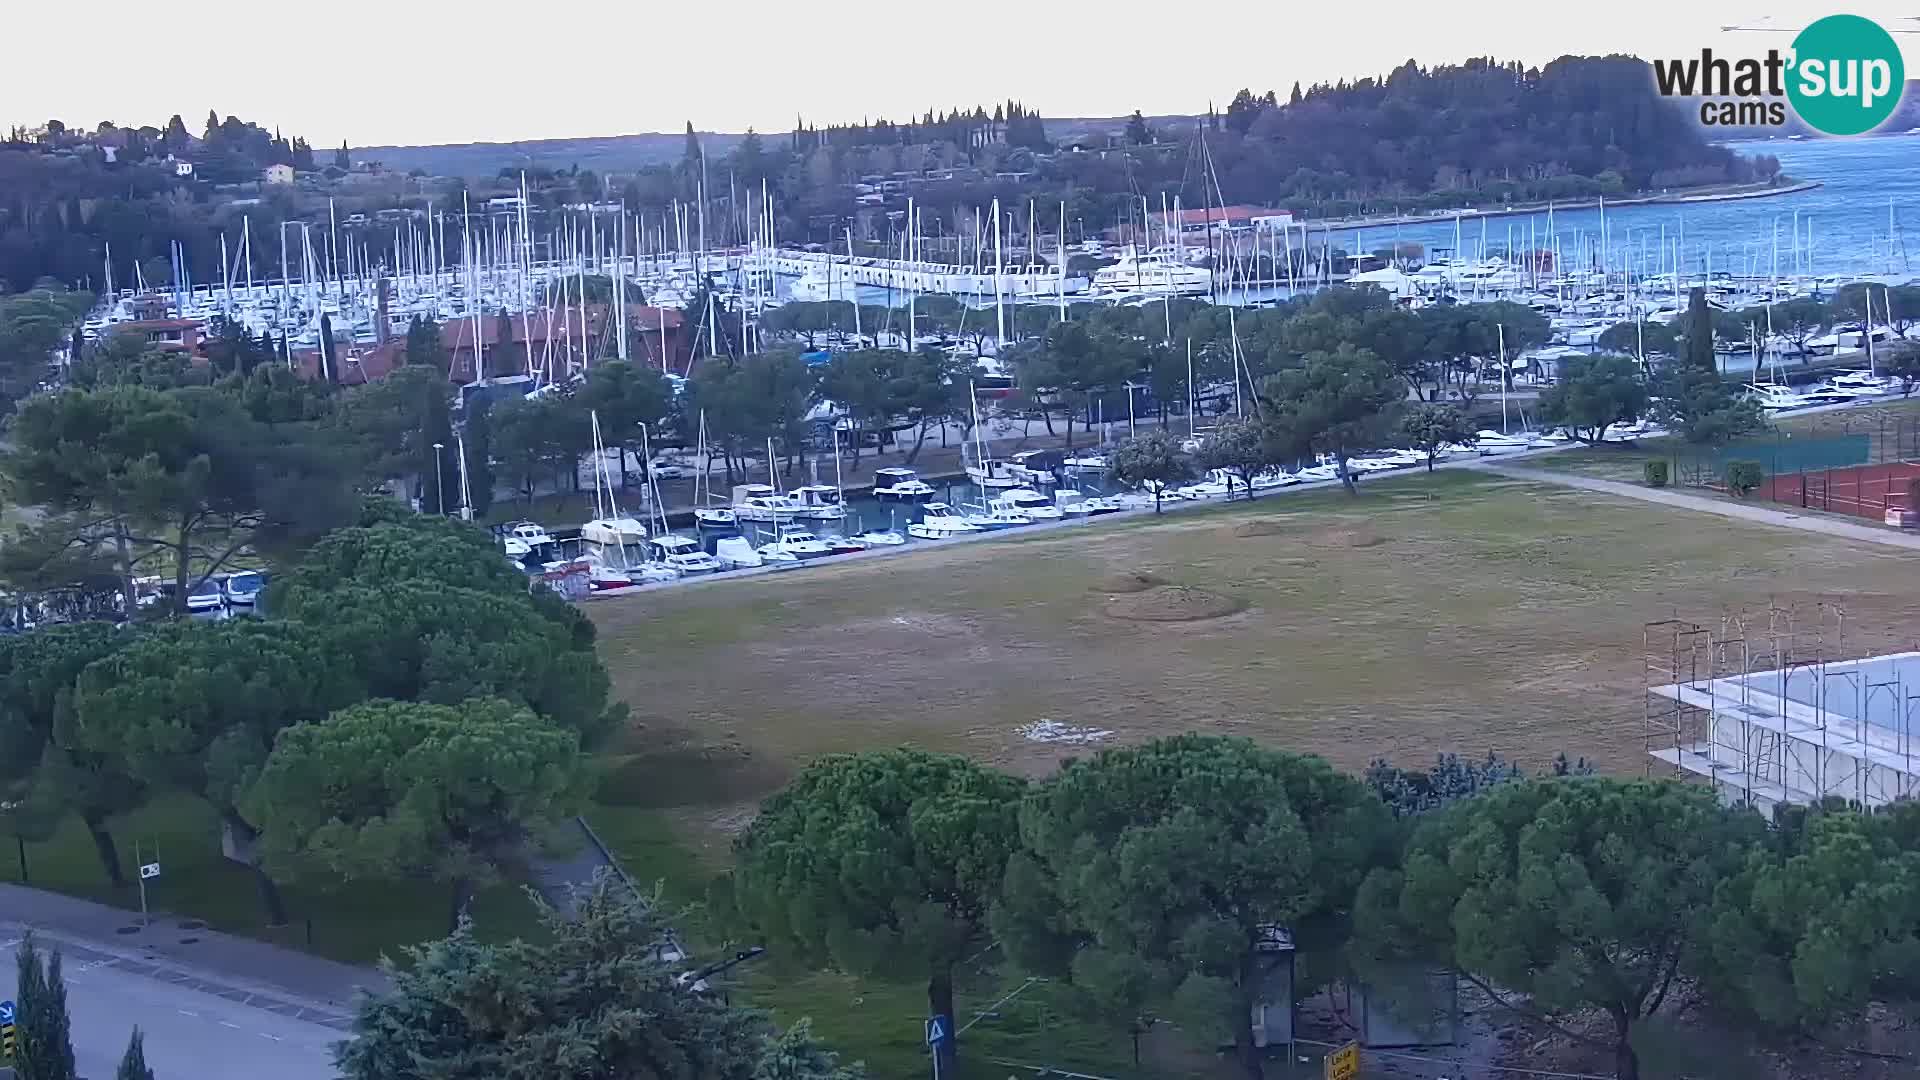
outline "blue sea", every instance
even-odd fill
[[[1800,181],[1820,181],[1821,187],[1797,193],[1732,201],[1611,207],[1605,213],[1610,265],[1619,266],[1622,255],[1639,252],[1651,274],[1664,235],[1671,267],[1673,244],[1683,237],[1682,264],[1690,273],[1702,271],[1710,257],[1713,270],[1771,272],[1777,234],[1779,272],[1792,273],[1797,247],[1801,274],[1920,274],[1920,136],[1882,136],[1856,139],[1781,140],[1728,144],[1737,153],[1775,155],[1785,173]],[[1549,248],[1548,215],[1543,213],[1491,217],[1465,216],[1459,227],[1461,254],[1473,259],[1483,250],[1496,254],[1507,248],[1510,230],[1515,250],[1525,250],[1530,237],[1537,248]],[[1431,251],[1454,248],[1456,232],[1452,218],[1430,223],[1360,230],[1358,251],[1385,247],[1397,239],[1421,243]],[[1553,213],[1552,232],[1569,263],[1577,251],[1598,248],[1602,218],[1597,208]],[[1354,232],[1335,229],[1334,246],[1352,247]]]

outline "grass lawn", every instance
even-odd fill
[[[1498,752],[1538,767],[1563,750],[1619,774],[1644,773],[1642,623],[1678,615],[1706,622],[1737,609],[1836,598],[1848,608],[1848,650],[1866,653],[1901,646],[1920,562],[1874,547],[1458,471],[1366,483],[1358,500],[1330,491],[904,555],[884,560],[666,591],[590,607],[616,689],[634,715],[598,792],[614,846],[637,877],[704,878],[725,865],[730,837],[795,769],[819,753],[901,744],[959,752],[1035,777],[1086,747],[1032,742],[1014,729],[1037,719],[1112,731],[1114,743],[1195,729],[1243,735],[1359,769],[1376,756],[1418,765],[1441,751]],[[918,1068],[922,988],[764,969],[742,983],[743,995],[788,1020],[810,1014],[823,1035],[892,1076]],[[1025,1021],[1010,1007],[971,1033],[1012,1059],[1069,1065],[1100,1075],[1127,1075],[1126,1041],[1084,1024]],[[1163,1076],[1212,1067],[1189,1056],[1159,1061]],[[966,995],[963,1017],[1004,983],[989,979]],[[1028,1009],[1060,1007],[1042,994]]]

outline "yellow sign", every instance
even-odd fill
[[[1359,1076],[1360,1060],[1360,1047],[1357,1041],[1353,1041],[1329,1053],[1324,1060],[1324,1070],[1325,1080],[1354,1080]]]
[[[0,1026],[0,1060],[11,1059],[14,1053],[16,1028],[12,1022]]]

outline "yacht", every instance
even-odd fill
[[[666,556],[664,564],[678,572],[682,577],[713,573],[727,568],[725,563],[715,556],[699,550],[688,552],[680,552]]]
[[[1837,389],[1868,394],[1881,394],[1895,392],[1899,389],[1898,380],[1889,377],[1877,375],[1869,371],[1856,370],[1836,374],[1828,380],[1830,386]]]
[[[1771,411],[1804,408],[1818,403],[1803,395],[1795,393],[1787,387],[1776,384],[1750,384],[1748,388],[1752,397],[1762,410]]]
[[[609,518],[597,518],[582,525],[580,533],[584,546],[591,556],[610,567],[624,567],[641,563],[648,559],[646,526],[637,519],[623,515]]]
[[[989,531],[1031,524],[1034,520],[1023,511],[1008,507],[987,506],[970,508],[962,518],[968,523],[982,530]]]
[[[1049,500],[1030,489],[1011,490],[990,501],[990,506],[996,511],[1015,511],[1024,515],[1032,522],[1059,520],[1064,516],[1063,512]]]
[[[976,484],[984,488],[1004,489],[1018,487],[1029,481],[1025,476],[1015,475],[1007,462],[989,459],[984,461],[966,465],[966,471],[970,479]]]
[[[896,467],[875,469],[873,495],[881,501],[903,501],[920,502],[931,498],[936,494],[935,489],[917,478],[917,474],[911,469]]]
[[[777,494],[771,486],[762,484],[747,484],[735,487],[732,511],[736,521],[771,523],[793,520],[802,508],[799,503],[783,495]]]
[[[789,494],[788,498],[799,506],[794,516],[808,520],[842,520],[846,514],[837,488],[824,485],[808,485],[793,489]]]
[[[765,560],[753,547],[749,540],[740,536],[734,536],[721,539],[715,544],[715,556],[728,569],[756,568],[764,565]]]
[[[1130,248],[1113,264],[1096,270],[1092,279],[1093,293],[1111,296],[1150,296],[1203,294],[1213,289],[1212,271],[1181,262],[1170,253],[1158,251],[1141,254]]]
[[[943,503],[934,502],[925,504],[922,519],[909,525],[907,531],[910,536],[920,539],[942,539],[963,534],[979,532],[980,528],[968,521],[950,506]]]
[[[530,549],[536,549],[554,543],[553,539],[541,525],[529,521],[520,521],[506,525],[503,538],[516,540],[526,545]]]
[[[763,559],[770,562],[783,562],[823,557],[834,553],[832,547],[807,530],[783,530],[776,541],[759,547],[758,552]]]

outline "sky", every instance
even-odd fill
[[[1019,99],[1049,117],[1195,113],[1228,100],[1241,85],[1262,91],[1383,73],[1410,58],[1427,66],[1487,55],[1537,64],[1567,53],[1630,53],[1650,58],[1696,54],[1704,45],[1736,57],[1787,47],[1798,28],[1839,9],[1919,31],[1917,0],[1866,0],[1840,9],[1828,3],[1704,0],[1606,0],[1599,2],[1368,0],[1341,4],[1100,2],[1050,0],[981,7],[927,3],[626,0],[558,6],[479,0],[328,0],[327,4],[194,0],[158,9],[146,0],[89,0],[83,20],[62,5],[20,4],[0,18],[11,42],[46,42],[43,48],[12,48],[0,71],[0,124],[161,125],[177,111],[197,135],[209,108],[306,138],[317,147],[509,141],[681,130],[690,119],[701,130],[789,131],[797,114],[816,124],[920,115],[925,109]],[[1920,33],[1899,34],[1910,78],[1920,78]],[[1787,33],[1721,30],[1723,25],[1780,27]],[[1004,17],[989,37],[984,11]]]

